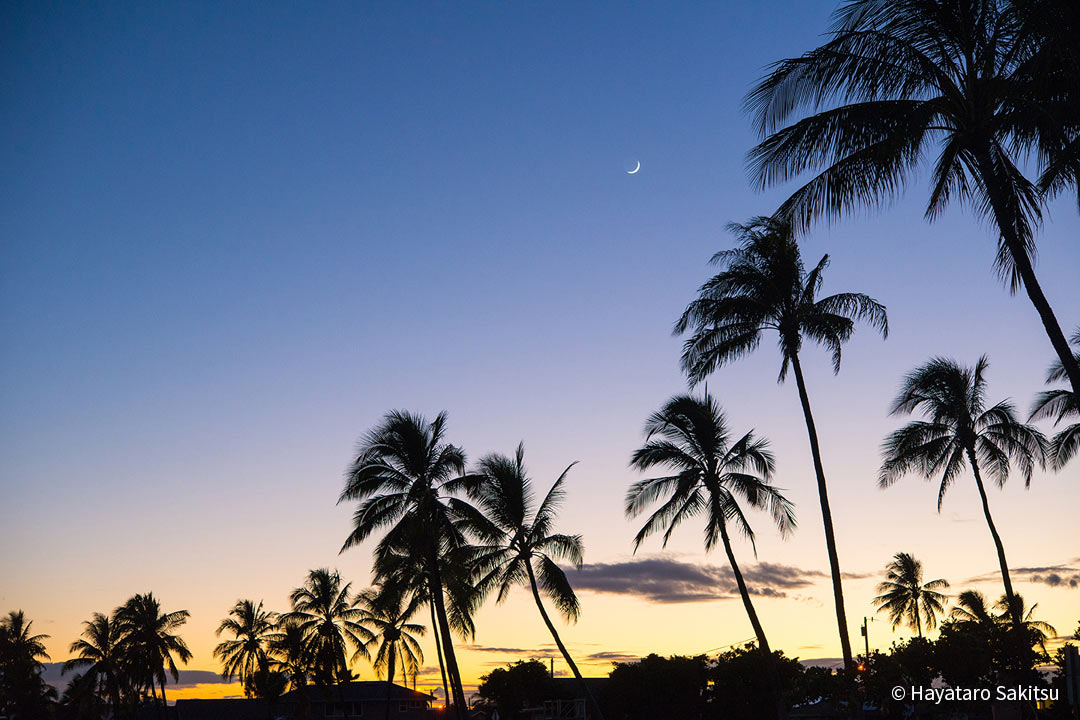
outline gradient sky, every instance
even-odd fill
[[[770,212],[792,186],[757,194],[748,185],[742,157],[755,140],[740,100],[767,64],[816,45],[835,3],[815,2],[621,3],[256,3],[4,4],[0,28],[0,611],[24,608],[58,661],[92,612],[110,610],[133,593],[154,590],[168,610],[188,608],[192,669],[215,670],[213,629],[238,597],[262,598],[279,610],[309,567],[335,566],[359,587],[369,582],[370,545],[338,555],[352,508],[334,505],[353,443],[390,408],[450,413],[450,437],[474,458],[525,442],[532,474],[543,489],[574,459],[561,529],[584,533],[590,567],[579,577],[584,617],[563,635],[593,675],[606,673],[611,657],[711,651],[753,636],[740,602],[728,598],[682,602],[659,591],[676,572],[725,562],[701,552],[699,528],[686,526],[662,554],[657,540],[631,558],[634,525],[621,516],[630,458],[646,415],[683,387],[671,324],[709,272],[709,255],[732,244],[723,225]],[[997,596],[996,557],[968,476],[935,512],[936,487],[911,476],[887,492],[875,487],[879,442],[899,422],[885,414],[902,374],[933,355],[991,359],[990,394],[1027,408],[1053,352],[1026,297],[1011,297],[993,274],[994,239],[989,227],[958,207],[931,225],[923,220],[924,176],[890,207],[817,228],[802,240],[808,262],[832,254],[825,291],[866,291],[888,305],[891,332],[887,342],[860,327],[835,378],[822,351],[811,350],[805,362],[823,447],[843,568],[853,645],[883,566],[897,550],[921,557],[929,574]],[[775,384],[780,361],[770,338],[752,358],[716,373],[708,383],[738,431],[754,428],[774,441],[779,483],[799,506],[800,529],[783,542],[757,517],[759,567],[745,542],[736,552],[774,596],[755,600],[772,645],[802,659],[839,655],[814,479],[795,387]],[[1065,635],[1080,617],[1080,553],[1075,526],[1080,464],[1058,475],[1038,473],[1028,491],[1016,477],[990,500],[1020,592]],[[467,681],[517,658],[551,655],[550,639],[526,594],[480,611],[475,642],[460,652]],[[1080,228],[1075,205],[1058,201],[1039,237],[1038,275],[1063,327],[1080,325]],[[883,617],[871,624],[871,646],[886,647],[896,638]],[[644,558],[631,588],[617,582],[622,563]]]

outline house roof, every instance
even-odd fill
[[[389,696],[391,700],[409,700],[432,701],[432,696],[395,684],[390,685],[388,691],[388,683],[384,681],[358,681],[330,687],[325,689],[331,702],[349,702],[367,700],[385,700]],[[307,691],[310,701],[318,701],[324,693],[323,689],[308,686]],[[282,696],[281,701],[286,702],[299,700],[301,690],[294,690]]]

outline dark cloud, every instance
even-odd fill
[[[533,648],[498,647],[475,645],[466,645],[465,649],[475,652],[509,654],[528,654],[538,652]]]
[[[1011,568],[1011,575],[1015,578],[1054,587],[1080,588],[1080,567],[1074,567],[1079,559],[1075,559],[1066,563],[1055,565]],[[969,578],[965,583],[972,583],[1000,580],[1000,571],[995,571]]]
[[[179,682],[175,683],[169,682],[168,688],[189,688],[201,684],[229,684],[236,681],[224,681],[219,672],[198,670],[179,670]],[[67,685],[76,675],[81,674],[84,670],[77,670],[66,673],[62,672],[63,663],[44,663],[43,679],[49,684],[57,688],[62,692]]]
[[[596,592],[639,596],[653,602],[664,603],[677,603],[738,598],[738,589],[730,568],[658,557],[637,559],[625,562],[588,564],[572,577],[575,588]],[[752,596],[786,598],[787,591],[808,586],[828,576],[823,572],[774,563],[759,563],[743,568],[744,579]]]
[[[594,653],[584,656],[583,662],[598,663],[606,662],[615,663],[625,663],[638,662],[642,657],[638,654],[632,654],[624,652],[610,651],[603,651]]]

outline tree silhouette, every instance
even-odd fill
[[[119,717],[121,710],[121,687],[124,671],[123,665],[125,661],[116,624],[110,617],[101,613],[94,613],[91,620],[83,622],[84,630],[81,637],[70,645],[69,651],[74,657],[64,663],[62,672],[66,673],[76,669],[86,668],[81,677],[84,682],[103,687],[110,703],[114,717]]]
[[[983,480],[984,471],[1000,488],[1008,478],[1011,465],[1016,465],[1029,485],[1036,464],[1044,464],[1047,442],[1035,427],[1018,422],[1013,405],[1007,400],[986,408],[986,372],[989,360],[983,355],[974,368],[964,368],[951,359],[934,358],[907,376],[892,408],[892,415],[905,415],[920,411],[928,420],[911,422],[890,435],[883,444],[884,458],[879,477],[879,486],[887,488],[908,472],[916,472],[929,479],[939,474],[941,478],[937,502],[939,513],[946,492],[966,466],[970,465],[980,497],[985,518],[995,545],[1006,594],[1010,599],[1014,595],[1002,541],[993,521]]]
[[[218,636],[226,632],[231,633],[234,638],[221,641],[213,651],[213,655],[223,663],[222,678],[229,682],[234,676],[240,680],[246,696],[250,698],[256,694],[256,679],[270,670],[269,646],[276,624],[276,613],[264,610],[261,600],[257,603],[251,600],[243,599],[238,601],[216,630]]]
[[[1075,171],[1080,110],[1076,77],[1060,67],[1061,48],[1075,48],[1075,42],[1046,43],[1047,18],[1037,11],[1034,17],[1005,0],[851,0],[837,10],[828,42],[798,58],[783,60],[749,93],[746,103],[764,140],[749,153],[750,170],[762,189],[811,172],[815,174],[783,203],[777,213],[804,228],[819,216],[834,218],[860,206],[886,204],[902,191],[926,155],[935,153],[927,218],[935,219],[954,198],[992,221],[999,235],[996,268],[1013,293],[1023,285],[1076,392],[1080,392],[1080,369],[1034,273],[1035,229],[1041,218],[1042,194],[1020,169],[1032,150],[1040,150],[1045,162],[1053,155],[1058,166]],[[1048,183],[1058,188],[1070,175],[1064,171]]]
[[[1055,428],[1068,418],[1080,418],[1080,394],[1070,389],[1056,388],[1040,393],[1037,397],[1029,420],[1053,419]],[[1049,457],[1054,470],[1061,470],[1080,449],[1080,421],[1067,425],[1052,438],[1049,449]],[[1049,369],[1046,379],[1047,384],[1065,380],[1065,372],[1061,362],[1055,362]],[[1078,348],[1075,357],[1080,363],[1080,328],[1069,338],[1073,346]]]
[[[631,486],[626,496],[625,511],[628,517],[637,517],[652,503],[663,500],[663,504],[651,515],[634,539],[635,552],[647,537],[661,530],[665,547],[673,532],[682,522],[701,515],[705,517],[704,543],[706,551],[712,550],[718,541],[723,545],[747,614],[762,652],[770,669],[770,681],[778,718],[786,715],[771,650],[732,548],[729,525],[754,545],[755,536],[740,504],[740,499],[751,507],[768,513],[782,536],[791,532],[796,524],[793,506],[771,482],[774,466],[773,455],[767,450],[768,440],[754,437],[752,430],[732,443],[725,417],[719,405],[708,397],[701,399],[682,394],[671,399],[662,408],[650,416],[645,427],[647,442],[633,454],[631,466],[644,472],[660,466],[672,474],[638,481]]]
[[[148,687],[156,702],[155,681],[161,690],[160,707],[167,705],[166,690],[166,669],[176,683],[179,679],[176,658],[185,664],[193,657],[182,638],[175,632],[186,623],[189,613],[185,610],[164,613],[153,593],[137,594],[114,611],[121,650],[133,670],[134,679],[143,686]]]
[[[361,612],[361,622],[370,628],[373,636],[367,645],[377,648],[373,664],[377,676],[386,673],[387,690],[386,717],[390,717],[391,693],[398,662],[402,664],[403,675],[415,674],[423,661],[423,652],[415,636],[423,636],[426,631],[423,625],[408,622],[421,604],[414,598],[407,606],[401,593],[392,588],[385,586],[376,590],[368,590],[360,593],[357,599]]]
[[[807,429],[813,461],[830,565],[836,614],[845,667],[852,669],[852,657],[843,598],[840,568],[825,477],[816,428],[799,356],[804,338],[824,346],[832,353],[834,372],[839,372],[842,346],[854,332],[854,320],[864,320],[887,336],[887,317],[885,307],[863,293],[841,293],[818,299],[829,258],[826,254],[811,271],[806,273],[791,222],[759,216],[746,225],[729,225],[740,241],[738,248],[717,253],[711,261],[724,269],[706,283],[675,325],[676,334],[693,331],[683,346],[682,365],[692,384],[700,381],[718,367],[745,356],[757,348],[765,331],[777,332],[782,360],[778,382],[785,380],[789,366],[793,369]]]
[[[923,637],[923,626],[930,630],[937,626],[937,615],[945,613],[944,602],[948,597],[937,590],[948,588],[949,583],[941,578],[923,583],[922,563],[909,554],[900,551],[887,566],[886,580],[878,585],[879,596],[875,597],[878,612],[887,611],[894,628],[903,624],[916,630],[919,637]]]
[[[478,503],[487,521],[475,530],[486,543],[478,548],[477,567],[484,576],[480,584],[483,589],[497,588],[496,602],[503,602],[515,585],[528,585],[543,621],[567,664],[599,718],[603,720],[603,713],[544,607],[541,593],[550,600],[567,621],[576,621],[581,613],[579,601],[558,561],[565,560],[578,570],[582,566],[584,547],[580,536],[553,532],[559,506],[564,498],[563,484],[573,463],[558,477],[540,504],[536,505],[532,484],[524,464],[524,445],[519,443],[513,458],[491,453],[480,461],[479,470],[484,479],[478,494]]]

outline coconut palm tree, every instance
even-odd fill
[[[465,455],[461,449],[445,441],[447,416],[442,412],[432,421],[404,411],[391,411],[381,423],[362,438],[355,459],[346,471],[346,484],[338,502],[352,500],[361,502],[353,517],[354,526],[341,551],[363,542],[379,529],[388,529],[382,545],[404,547],[400,540],[408,534],[420,542],[410,549],[421,556],[429,586],[429,599],[433,603],[454,704],[459,720],[464,720],[467,707],[451,635],[451,628],[447,613],[440,557],[452,554],[468,543],[455,523],[462,518],[479,515],[474,508],[454,494],[473,492],[480,478],[464,475]],[[421,528],[421,533],[409,529],[410,525]]]
[[[1075,34],[1066,43],[1046,43],[1043,29],[1058,22],[1026,22],[1025,12],[1007,0],[847,0],[836,13],[830,39],[819,48],[776,64],[748,95],[746,103],[764,140],[749,153],[750,171],[762,188],[814,173],[777,211],[802,228],[821,216],[834,218],[860,206],[885,204],[897,196],[927,156],[934,156],[927,219],[935,219],[952,200],[959,200],[993,222],[998,236],[997,269],[1013,293],[1023,285],[1076,392],[1080,393],[1080,369],[1034,272],[1035,230],[1041,218],[1042,194],[1020,169],[1033,149],[1060,161],[1071,143],[1074,162],[1080,114],[1075,73],[1061,72],[1055,48],[1075,47]],[[1058,69],[1048,80],[1045,68]]]
[[[385,586],[378,589],[371,589],[359,593],[357,602],[362,612],[362,622],[371,629],[373,636],[368,648],[377,646],[373,665],[377,676],[385,672],[387,685],[386,717],[390,718],[391,693],[398,663],[400,660],[405,678],[417,672],[423,661],[423,652],[415,636],[423,636],[426,631],[423,625],[409,622],[421,604],[414,598],[406,605],[402,594],[395,589]]]
[[[730,534],[733,529],[754,544],[755,535],[739,502],[768,513],[782,536],[789,535],[796,523],[793,506],[771,482],[774,469],[774,460],[766,440],[748,432],[733,442],[725,417],[718,403],[708,396],[702,399],[682,395],[671,398],[661,409],[650,416],[645,426],[646,442],[633,455],[631,466],[641,471],[662,468],[670,474],[638,481],[631,486],[626,496],[625,511],[628,517],[637,517],[651,504],[663,499],[663,504],[651,515],[634,539],[635,551],[647,537],[663,529],[664,547],[675,530],[684,520],[703,515],[705,519],[705,551],[711,551],[718,541],[722,543],[760,649],[772,671],[770,679],[779,717],[785,715],[771,650],[733,550]]]
[[[1046,650],[1045,643],[1049,638],[1056,636],[1057,632],[1054,626],[1033,617],[1039,603],[1034,603],[1030,608],[1026,607],[1023,597],[1019,594],[1014,594],[1011,601],[1004,595],[996,602],[994,607],[998,612],[994,619],[999,623],[1008,624],[1012,617],[1020,617],[1020,627],[1027,631],[1032,645],[1038,646],[1045,654]]]
[[[987,604],[986,598],[980,591],[968,590],[960,593],[957,597],[957,604],[950,612],[950,619],[969,628],[979,628],[985,631],[991,631],[995,626],[996,620]]]
[[[63,673],[82,668],[86,668],[81,677],[84,681],[101,685],[109,701],[114,717],[119,717],[121,710],[121,687],[123,679],[123,664],[125,660],[121,646],[116,623],[107,615],[100,613],[94,613],[91,619],[83,623],[84,627],[82,638],[70,644],[69,652],[74,656],[63,664]]]
[[[922,563],[910,554],[901,552],[896,554],[887,566],[886,580],[878,585],[879,596],[874,599],[879,605],[877,612],[887,611],[894,629],[903,623],[916,630],[919,637],[923,637],[923,625],[929,630],[937,626],[937,616],[945,611],[944,602],[948,597],[937,590],[949,588],[949,583],[941,578],[923,583]]]
[[[237,676],[247,697],[253,697],[256,689],[255,682],[260,673],[266,674],[270,669],[269,646],[276,624],[276,613],[264,610],[262,600],[257,603],[251,600],[243,599],[237,602],[214,633],[219,636],[226,631],[234,636],[217,644],[212,655],[223,663],[222,677],[226,682]]]
[[[44,641],[51,636],[43,634],[33,634],[31,628],[33,621],[27,620],[23,611],[10,611],[7,616],[0,619],[0,713],[8,714],[12,717],[47,717],[47,706],[52,688],[43,681],[41,674],[44,669],[43,662],[51,659],[45,650]]]
[[[929,479],[939,474],[941,478],[937,502],[939,513],[946,492],[966,466],[970,466],[980,497],[985,518],[995,545],[1006,595],[1010,600],[1014,595],[1002,541],[992,518],[983,479],[984,472],[1000,487],[1008,480],[1011,465],[1016,465],[1029,485],[1035,466],[1045,463],[1047,441],[1035,427],[1018,422],[1013,404],[1005,400],[987,408],[985,375],[989,364],[983,355],[973,368],[964,368],[951,359],[935,358],[906,376],[891,411],[894,416],[921,412],[928,420],[913,421],[892,433],[883,444],[884,459],[879,476],[879,485],[885,489],[907,473],[916,472]]]
[[[524,463],[524,445],[519,443],[513,458],[491,453],[479,462],[479,472],[485,479],[479,490],[478,502],[486,521],[475,533],[483,538],[483,543],[477,550],[476,565],[483,578],[479,586],[485,590],[497,588],[496,603],[502,603],[516,585],[528,585],[541,617],[571,671],[580,684],[597,716],[603,720],[602,712],[547,612],[541,594],[547,597],[567,621],[576,621],[580,615],[580,603],[558,560],[566,561],[578,570],[582,567],[584,549],[581,536],[556,533],[553,528],[559,507],[564,497],[563,484],[573,463],[558,477],[541,503],[537,505]]]
[[[275,625],[274,632],[268,636],[268,652],[271,659],[271,667],[284,673],[288,677],[288,690],[301,690],[307,686],[308,680],[312,673],[312,660],[303,630],[297,621],[282,619]]]
[[[176,659],[185,664],[193,657],[184,640],[175,632],[185,624],[190,614],[185,610],[163,613],[159,602],[152,593],[137,594],[115,610],[114,615],[121,650],[132,667],[133,679],[139,684],[148,688],[156,702],[155,681],[161,690],[161,707],[166,706],[166,669],[176,683],[179,679]]]
[[[844,293],[818,298],[829,256],[825,254],[809,273],[805,270],[792,225],[782,219],[758,217],[745,225],[729,225],[740,241],[738,248],[717,253],[711,261],[723,270],[704,284],[675,326],[676,335],[692,331],[684,346],[681,363],[692,384],[702,380],[716,368],[745,356],[755,350],[766,332],[776,331],[782,360],[778,381],[783,383],[789,367],[793,370],[809,438],[831,572],[835,608],[845,667],[852,668],[852,657],[843,598],[839,560],[818,437],[801,363],[801,352],[804,339],[825,346],[832,354],[834,372],[839,372],[842,346],[853,334],[855,320],[864,320],[886,337],[888,328],[885,307],[865,294]]]
[[[1055,427],[1067,418],[1074,417],[1080,419],[1080,393],[1065,388],[1057,388],[1039,393],[1028,421],[1053,418]],[[1056,470],[1061,470],[1080,449],[1080,421],[1066,426],[1052,438],[1049,450],[1050,464]],[[1055,362],[1048,372],[1046,379],[1047,384],[1065,380],[1065,372],[1061,362]],[[1079,348],[1074,355],[1080,363],[1080,329],[1076,329],[1070,340],[1073,346]]]
[[[325,568],[310,570],[303,585],[293,590],[290,596],[292,610],[281,615],[282,621],[295,624],[300,629],[311,665],[311,675],[317,685],[328,686],[350,681],[353,677],[348,664],[359,657],[368,658],[367,644],[374,636],[362,623],[362,611],[355,607],[355,599],[351,592],[351,583],[344,582],[338,572]]]

